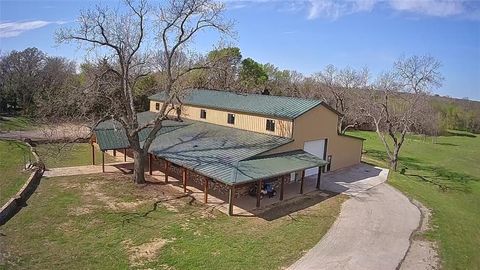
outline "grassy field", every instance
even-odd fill
[[[432,230],[423,236],[436,241],[439,245],[439,250],[442,260],[444,269],[480,269],[480,216],[480,136],[456,131],[449,136],[442,136],[437,138],[434,144],[431,138],[425,139],[419,136],[410,136],[402,149],[399,169],[405,168],[405,175],[393,171],[389,176],[389,183],[410,196],[420,201],[433,211]],[[382,145],[376,134],[372,132],[353,132],[349,134],[367,139],[364,143],[364,149],[366,153],[365,161],[385,166],[386,155]]]
[[[316,244],[332,224],[339,212],[344,196],[335,196],[303,210],[270,221],[255,217],[230,217],[195,201],[190,197],[177,192],[162,184],[139,187],[134,185],[129,177],[118,174],[109,176],[102,175],[50,178],[44,179],[36,192],[29,200],[29,207],[25,208],[1,229],[7,267],[27,269],[123,269],[130,268],[153,269],[277,269],[294,262],[307,250]]]
[[[38,153],[48,168],[65,167],[76,166],[91,165],[91,148],[90,144],[86,143],[76,143],[72,144],[44,144],[38,145],[37,150]],[[95,151],[95,161],[97,165],[101,165],[101,151],[96,148]],[[113,157],[105,153],[105,162],[108,163],[115,161]]]
[[[30,120],[28,118],[19,116],[17,117],[0,117],[0,131],[4,131],[23,130],[28,130],[32,128],[32,124]]]
[[[2,205],[14,195],[27,180],[30,173],[22,171],[25,163],[29,161],[30,155],[30,151],[24,144],[11,141],[0,141],[0,205]],[[60,144],[45,144],[37,146],[37,152],[45,163],[48,168],[71,166],[91,165],[91,146],[86,143],[77,143],[64,145]],[[101,164],[101,152],[96,148],[96,164]],[[114,158],[109,155],[105,155],[105,163],[113,162]]]
[[[0,207],[4,205],[13,195],[17,193],[20,188],[29,177],[29,173],[23,171],[24,165],[26,161],[28,162],[30,155],[30,151],[24,144],[16,142],[0,140]]]

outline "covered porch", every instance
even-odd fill
[[[320,188],[322,168],[329,163],[324,160],[303,150],[299,150],[269,155],[262,154],[281,145],[288,143],[291,139],[252,132],[195,121],[189,121],[180,123],[167,123],[159,132],[149,150],[146,172],[155,180],[181,188],[183,192],[197,196],[199,201],[210,204],[218,205],[219,209],[230,215],[238,214],[252,211]],[[115,127],[116,123],[112,122],[104,125],[95,130],[95,136],[91,139],[92,151],[97,144],[104,158],[106,150],[110,151],[113,156],[123,156],[125,163],[129,158],[129,143],[123,129]],[[271,193],[273,188],[277,193],[271,198],[262,195],[266,182]],[[313,168],[319,172],[313,177],[305,177],[305,171]],[[118,168],[128,174],[130,164]],[[102,171],[105,172],[105,158],[102,159]],[[260,188],[251,190],[255,185]]]
[[[201,201],[229,215],[254,215],[265,207],[306,194],[320,191],[322,173],[323,167],[328,163],[302,151],[296,151],[292,153],[288,153],[245,161],[247,164],[240,164],[239,167],[243,175],[251,175],[247,178],[237,178],[239,182],[227,183],[220,180],[216,180],[162,158],[149,154],[148,173],[156,181],[171,185],[194,197],[197,201]],[[276,192],[275,196],[262,195],[258,187],[252,195],[252,186],[262,187],[266,183],[273,185]],[[317,167],[318,174],[305,177],[305,170]],[[328,196],[328,194],[320,192],[320,196]],[[244,170],[248,164],[249,172]],[[257,179],[251,177],[262,177]],[[282,165],[282,169],[277,168]]]

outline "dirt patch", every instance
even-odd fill
[[[86,204],[79,207],[76,207],[72,209],[69,211],[69,215],[78,216],[89,214],[93,212],[97,207],[93,205],[87,204]]]
[[[90,214],[100,209],[107,209],[115,211],[122,211],[135,210],[148,205],[158,205],[171,212],[179,213],[184,206],[194,204],[192,197],[162,183],[149,182],[143,185],[136,185],[131,182],[131,177],[120,174],[107,174],[100,177],[92,176],[77,181],[67,178],[67,181],[60,178],[59,186],[66,190],[74,191],[77,194],[81,195],[81,203],[69,209],[69,214],[73,216],[80,216]]]
[[[75,225],[73,221],[68,221],[66,222],[61,224],[57,226],[57,229],[63,232],[64,233],[70,234],[71,233],[76,233],[80,231],[79,229],[75,227]]]
[[[431,216],[431,211],[422,204],[417,201],[412,201],[412,203],[418,207],[421,212],[422,216],[421,223],[411,239],[411,244],[403,261],[399,269],[404,270],[414,269],[417,270],[433,270],[440,269],[440,261],[437,252],[437,247],[434,242],[423,239],[422,234],[431,229],[429,223]]]
[[[109,195],[103,192],[102,193],[103,184],[99,182],[90,182],[83,188],[84,192],[84,196],[93,196],[96,200],[101,202],[111,210],[128,210],[135,209],[140,205],[152,202],[151,199],[142,200],[138,200],[130,202],[121,202],[115,197]]]
[[[77,189],[81,187],[80,183],[72,181],[58,181],[58,185],[63,188],[66,189]]]
[[[140,266],[155,259],[158,256],[159,252],[164,245],[172,241],[173,240],[169,240],[160,238],[156,238],[151,241],[137,246],[133,245],[132,240],[127,240],[122,242],[126,249],[129,257],[129,261],[132,266]]]

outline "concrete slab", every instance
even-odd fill
[[[363,164],[357,166],[330,174],[325,183],[324,188],[351,195],[352,197],[343,204],[341,212],[335,223],[317,245],[309,251],[298,261],[289,268],[306,270],[311,269],[367,269],[371,270],[380,269],[397,269],[402,261],[410,245],[410,236],[420,223],[420,210],[410,202],[408,198],[385,182],[388,171]]]
[[[386,181],[388,176],[388,169],[373,166],[362,163],[354,166],[332,172],[325,173],[322,177],[321,185],[321,189],[353,196],[370,189]]]

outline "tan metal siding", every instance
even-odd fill
[[[281,153],[282,152],[303,149],[304,143],[308,141],[324,139],[328,139],[327,146],[327,155],[332,155],[332,161],[331,170],[335,170],[357,164],[361,162],[362,140],[338,135],[337,130],[338,115],[322,106],[318,106],[305,114],[295,119],[293,124],[294,128],[293,133],[293,137],[294,141],[285,145],[267,152],[263,154]]]
[[[219,125],[237,128],[239,129],[251,131],[284,137],[291,137],[292,133],[292,121],[288,120],[264,117],[234,112],[223,111],[214,109],[182,105],[182,117],[193,120],[202,121]],[[275,130],[274,132],[266,130],[266,123],[267,119],[271,119],[275,120]],[[235,124],[233,125],[227,123],[227,119],[228,113],[233,113],[235,116]],[[150,111],[157,111],[155,103],[159,103],[161,109],[162,102],[150,101]],[[203,109],[207,111],[206,119],[200,118],[200,110]],[[174,110],[169,113],[174,116],[176,113]]]

